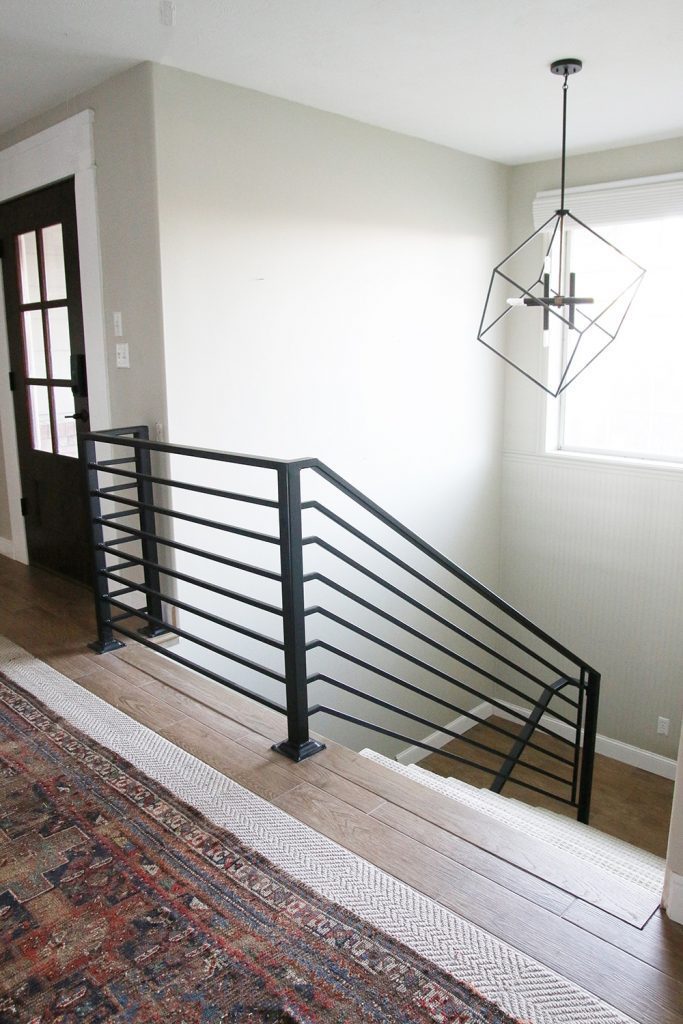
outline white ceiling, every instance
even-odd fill
[[[161,25],[159,0],[0,0],[0,133],[142,60],[151,60],[248,87],[511,164],[558,155],[562,82],[547,71],[551,60],[572,55],[584,60],[584,72],[570,81],[568,149],[574,153],[683,135],[683,0],[315,0],[175,0],[175,26]]]

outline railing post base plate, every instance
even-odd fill
[[[309,739],[303,743],[293,744],[288,739],[278,744],[273,744],[271,749],[282,754],[295,762],[299,762],[325,749],[326,745],[313,739]]]
[[[153,639],[169,633],[170,631],[166,626],[149,625],[139,629],[138,632],[141,635],[150,639]]]
[[[119,649],[124,648],[127,644],[115,639],[103,643],[96,641],[87,646],[96,653],[101,654],[109,653]]]

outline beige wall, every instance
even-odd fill
[[[318,456],[487,583],[497,587],[502,381],[500,362],[475,343],[478,321],[491,267],[505,244],[506,169],[498,164],[159,65],[154,70],[163,295],[170,433],[179,442],[281,457]]]
[[[97,189],[112,420],[112,425],[165,421],[164,359],[162,346],[156,180],[151,79],[151,65],[144,64],[120,75],[0,138],[1,150],[89,107],[94,111],[94,145],[97,168]],[[111,314],[115,310],[122,312],[126,339],[130,343],[131,370],[119,370],[114,366],[114,343]],[[6,503],[5,476],[0,474],[0,537],[9,535]]]
[[[683,593],[679,582],[683,576],[683,471],[673,468],[664,470],[544,456],[545,400],[541,392],[512,371],[506,376],[505,452],[503,461],[502,592],[512,601],[604,672],[599,731],[609,737],[675,759],[683,705],[683,648],[679,626],[683,618]],[[580,185],[683,170],[683,138],[653,144],[586,155],[568,160],[567,184]],[[510,173],[510,244],[520,241],[532,232],[532,202],[536,192],[558,187],[558,160],[516,167]],[[670,736],[658,736],[655,724],[659,715],[671,719]]]
[[[506,170],[500,165],[212,80],[159,66],[154,67],[165,338],[168,364],[169,413],[177,440],[288,457],[316,454],[374,494],[492,581],[497,578],[497,545],[490,540],[497,529],[501,387],[499,364],[474,342],[491,261],[499,250],[504,227]]]

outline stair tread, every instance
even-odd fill
[[[532,807],[518,800],[475,787],[458,779],[441,777],[416,765],[403,765],[374,751],[367,749],[360,751],[362,755],[465,805],[478,810],[505,825],[557,848],[609,873],[621,881],[659,897],[663,887],[665,861],[657,856],[591,827],[574,821],[545,808]]]

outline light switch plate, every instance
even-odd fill
[[[130,368],[129,349],[128,343],[124,342],[116,343],[116,364],[117,368]]]

